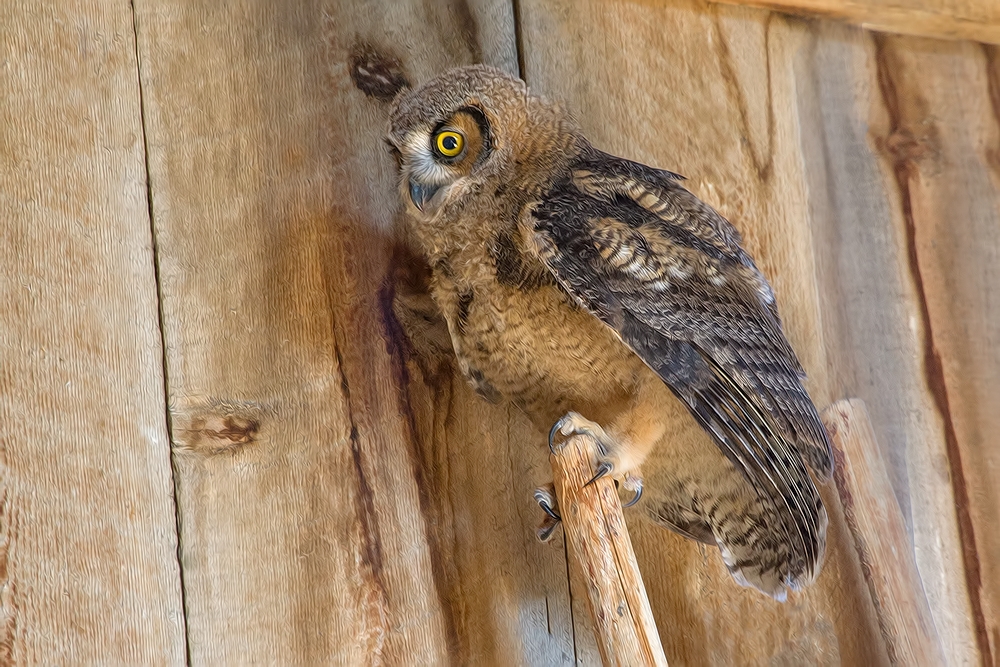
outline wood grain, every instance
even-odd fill
[[[995,482],[1000,460],[993,435],[1000,426],[1000,415],[992,407],[1000,390],[1000,358],[995,354],[1000,337],[1000,306],[995,293],[1000,280],[1000,195],[996,155],[1000,139],[1000,103],[995,50],[965,43],[885,37],[876,40],[881,88],[887,111],[887,130],[878,143],[881,157],[893,173],[903,213],[903,227],[909,272],[917,293],[918,316],[924,333],[920,353],[925,383],[931,393],[945,444],[944,467],[954,488],[954,510],[958,524],[964,575],[979,652],[985,664],[994,664],[1000,648],[1000,567],[993,556],[1000,547],[1000,536],[994,528],[1000,520],[1000,493]]]
[[[551,455],[554,483],[572,567],[580,568],[585,580],[591,620],[604,666],[660,665],[666,667],[667,663],[632,546],[614,481],[609,476],[590,483],[594,473],[593,462],[597,444],[590,436],[575,436],[558,447]]]
[[[1000,254],[1000,57],[993,46],[880,36],[848,25],[694,1],[576,3],[561,1],[232,3],[135,0],[135,17],[126,5],[7,2],[0,7],[0,154],[10,169],[0,171],[0,309],[0,662],[183,664],[191,663],[600,664],[579,570],[568,568],[562,538],[538,545],[531,489],[551,479],[543,438],[515,408],[483,405],[444,356],[406,341],[390,309],[395,271],[410,261],[400,249],[392,161],[383,150],[386,98],[362,93],[350,78],[352,58],[374,52],[414,83],[455,65],[483,61],[523,74],[536,91],[565,100],[599,148],[688,174],[690,188],[736,222],[777,290],[787,330],[810,375],[810,389],[821,406],[846,395],[862,397],[905,526],[934,623],[949,665],[993,664],[1000,630],[998,551],[997,432]],[[717,552],[626,516],[664,646],[675,664],[887,664],[890,659],[845,518],[831,485],[822,490],[832,516],[827,561],[818,583],[781,605],[734,585]],[[916,0],[838,4],[839,18],[995,41],[995,4],[950,3],[942,16]],[[171,440],[177,477],[181,569],[169,455]],[[164,325],[159,331],[157,270]]]
[[[0,4],[0,266],[0,628],[0,664],[121,664],[184,665],[184,627],[162,370],[162,357],[144,167],[143,143],[132,16],[127,3],[40,3],[15,1]]]
[[[945,427],[925,372],[925,343],[930,324],[922,314],[920,287],[914,280],[905,213],[893,157],[884,148],[896,143],[879,74],[899,65],[885,62],[873,34],[842,25],[828,24],[817,27],[817,40],[799,62],[799,113],[804,127],[816,129],[801,134],[823,315],[822,322],[833,396],[859,397],[866,403],[889,477],[912,538],[917,562],[941,642],[952,664],[980,664],[980,660],[966,580],[953,484],[949,474]],[[904,40],[909,50],[922,48],[919,40]],[[956,46],[939,42],[944,49]]]
[[[966,40],[996,44],[1000,43],[1000,4],[990,0],[720,0],[726,3],[747,5],[811,17],[847,21],[874,30],[943,39]]]
[[[390,255],[396,240],[394,165],[384,146],[387,104],[356,89],[349,71],[354,54],[372,50],[397,63],[402,77],[418,82],[445,68],[482,59],[514,68],[512,13],[508,4],[336,3],[218,5],[160,0],[136,2],[154,214],[162,290],[191,652],[195,663],[240,664],[265,656],[279,663],[472,664],[564,664],[574,661],[573,621],[563,550],[535,543],[530,490],[546,479],[544,451],[507,408],[485,408],[460,379],[414,360],[391,315]]]
[[[344,10],[333,4],[234,4],[147,1],[136,3],[147,127],[154,224],[162,285],[165,338],[191,657],[198,664],[241,664],[262,659],[287,664],[348,663],[438,663],[447,656],[447,626],[434,584],[432,559],[404,423],[392,387],[373,378],[391,378],[375,297],[388,210],[359,174],[370,175],[384,192],[391,192],[379,143],[381,110],[353,88],[346,67],[353,34]]]
[[[893,494],[870,420],[863,400],[840,400],[824,410],[823,417],[831,436],[834,448],[836,485],[873,600],[890,661],[894,665],[945,665],[944,659],[901,512]]]

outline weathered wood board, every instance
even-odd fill
[[[911,278],[917,292],[918,320],[924,332],[919,350],[925,382],[933,397],[934,414],[941,420],[947,470],[953,484],[964,575],[978,646],[984,661],[993,665],[1000,655],[1000,565],[995,556],[1000,550],[1000,491],[997,487],[1000,457],[995,434],[1000,432],[1000,356],[997,352],[1000,341],[1000,171],[1000,87],[996,47],[886,37],[876,40],[889,130],[881,151],[884,162],[891,165],[903,214],[903,235]]]
[[[340,3],[216,5],[152,0],[137,3],[154,219],[162,281],[169,396],[174,432],[191,657],[195,663],[240,663],[262,654],[284,663],[384,661],[388,664],[557,664],[571,659],[574,649],[564,553],[534,543],[528,467],[546,465],[542,451],[512,424],[506,408],[486,410],[449,371],[429,379],[410,396],[407,384],[425,382],[405,361],[405,346],[389,316],[389,256],[394,240],[394,165],[383,144],[387,105],[358,92],[348,75],[352,57],[369,48],[401,58],[407,75],[421,80],[446,67],[485,58],[513,69],[513,17],[509,5],[484,3],[474,7],[387,3],[347,7]]]
[[[2,665],[61,664],[184,664],[184,628],[169,447],[164,406],[161,345],[147,199],[143,139],[131,9],[127,3],[40,3],[17,0],[0,4],[0,654]]]
[[[913,536],[917,560],[946,653],[955,664],[977,664],[984,645],[973,624],[958,523],[944,418],[938,409],[926,365],[926,345],[931,324],[922,314],[920,286],[914,279],[915,258],[911,251],[903,195],[898,185],[893,147],[909,145],[904,134],[896,132],[888,107],[898,111],[898,103],[887,104],[883,95],[888,83],[905,72],[886,58],[885,45],[868,34],[832,25],[821,28],[831,38],[818,42],[802,82],[816,82],[817,94],[801,98],[802,115],[822,119],[822,132],[803,133],[804,156],[810,183],[810,206],[816,238],[826,345],[835,395],[863,397],[870,410],[888,471]],[[897,43],[905,52],[922,53],[928,43],[904,38]],[[946,51],[959,46],[938,41],[935,46]],[[926,76],[920,64],[908,73]]]
[[[847,21],[874,30],[925,37],[967,40],[995,44],[1000,43],[1000,5],[993,0],[719,0],[726,3],[748,5],[812,17]]]
[[[813,221],[826,253],[817,253],[826,312],[827,350],[841,395],[864,397],[869,406],[899,499],[909,511],[918,564],[948,657],[957,664],[992,663],[997,650],[996,574],[986,575],[996,548],[991,527],[996,520],[997,500],[989,480],[995,478],[994,452],[986,437],[992,412],[978,407],[990,403],[985,393],[998,386],[999,361],[985,350],[997,339],[1000,316],[988,285],[997,283],[993,258],[1000,248],[995,171],[990,165],[997,136],[992,48],[930,40],[865,36],[864,51],[854,53],[833,41],[817,46],[814,59],[826,76],[815,78],[820,93],[810,114],[828,119],[823,135],[811,134],[805,151],[811,183]],[[835,113],[841,108],[855,108],[855,113]],[[954,511],[954,526],[945,520]]]

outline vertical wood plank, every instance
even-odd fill
[[[391,252],[397,241],[395,167],[384,146],[387,101],[362,94],[351,80],[352,62],[369,57],[416,83],[448,67],[480,60],[515,68],[513,13],[508,3],[235,3],[140,0],[137,5],[155,226],[162,280],[165,331],[193,663],[223,664],[266,659],[285,663],[484,664],[565,664],[574,661],[572,624],[564,554],[534,543],[531,487],[545,481],[543,445],[507,407],[486,407],[444,361],[440,370],[416,356],[391,316]]]
[[[127,2],[15,2],[0,5],[0,276],[0,663],[7,665],[52,664],[126,664],[179,665],[184,663],[184,627],[162,370],[162,358],[146,187],[137,64],[131,8]]]
[[[1000,520],[1000,495],[995,482],[1000,459],[994,440],[1000,426],[996,397],[1000,391],[1000,300],[997,296],[1000,273],[1000,185],[997,181],[997,149],[1000,144],[1000,100],[994,53],[971,43],[949,43],[911,38],[882,37],[876,41],[879,64],[879,81],[886,107],[887,125],[878,142],[882,159],[895,178],[901,205],[908,266],[918,299],[918,317],[924,332],[920,354],[926,385],[930,390],[946,447],[942,470],[950,475],[976,645],[983,664],[994,664],[1000,645],[1000,567],[993,556],[1000,547],[996,526]]]
[[[871,32],[823,23],[816,25],[817,39],[808,57],[801,60],[799,111],[805,124],[817,129],[802,135],[823,312],[823,327],[834,395],[862,398],[868,406],[887,471],[911,534],[919,570],[945,652],[955,664],[979,663],[964,570],[954,492],[947,470],[947,451],[943,423],[926,380],[923,361],[926,324],[921,316],[921,297],[912,276],[904,213],[892,162],[880,155],[891,125],[878,75],[886,70]]]
[[[821,406],[836,395],[829,377],[809,208],[808,180],[803,169],[801,135],[815,129],[803,128],[798,114],[796,64],[814,41],[807,24],[760,11],[689,3],[568,3],[541,0],[522,3],[525,76],[535,90],[565,100],[597,147],[688,175],[688,186],[742,228],[748,246],[776,287],[786,328],[810,376],[810,389]],[[883,664],[887,659],[877,632],[873,609],[834,490],[823,489],[831,517],[826,564],[818,582],[783,606],[734,585],[715,550],[687,541],[660,528],[632,523],[636,548],[667,655],[677,662],[692,664]],[[655,484],[656,466],[669,466],[669,459],[643,466],[648,484]]]

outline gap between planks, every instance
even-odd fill
[[[180,507],[178,499],[178,473],[174,450],[174,426],[170,410],[169,375],[165,328],[165,316],[163,304],[163,289],[154,216],[154,208],[151,178],[149,140],[139,40],[139,22],[134,0],[130,0],[129,9],[132,15],[133,41],[136,82],[138,97],[145,183],[150,239],[150,255],[154,276],[156,300],[157,324],[160,344],[164,402],[163,407],[171,475],[172,497],[176,538],[176,553],[181,603],[181,627],[183,632],[185,666],[189,667],[192,663],[187,603],[188,595],[183,561]]]

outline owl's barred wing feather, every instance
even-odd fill
[[[536,249],[540,258],[564,288],[587,309],[619,333],[620,338],[664,380],[754,488],[761,501],[768,503],[769,530],[784,533],[785,541],[762,558],[755,548],[763,532],[736,526],[725,536],[725,526],[713,526],[730,569],[754,580],[792,585],[811,579],[821,564],[826,518],[819,495],[805,469],[803,458],[824,478],[831,472],[829,440],[814,406],[801,384],[802,370],[780,327],[772,290],[740,244],[740,236],[728,222],[680,186],[675,175],[588,150],[567,176],[530,209]]]

